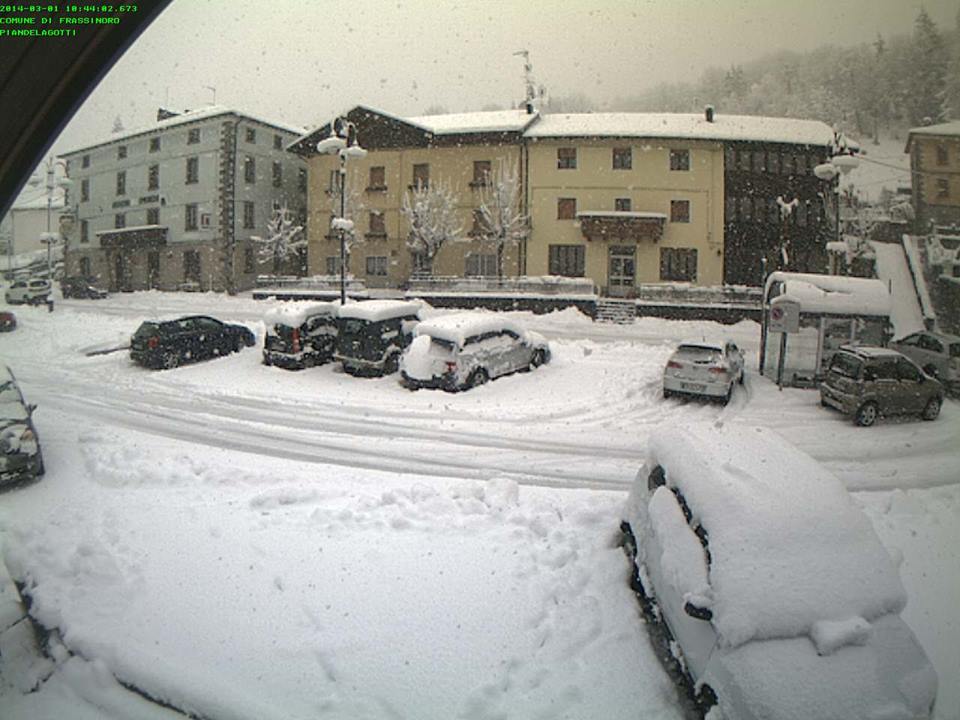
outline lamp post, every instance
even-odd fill
[[[59,238],[59,233],[53,233],[51,227],[53,193],[58,188],[65,189],[72,185],[72,182],[66,174],[68,169],[66,164],[63,160],[55,159],[51,156],[46,161],[45,175],[46,203],[46,232],[40,237],[47,247],[47,265],[48,279],[52,282],[53,278],[52,259],[52,248]],[[41,179],[35,175],[30,178],[29,184],[34,187],[40,185]],[[63,168],[64,175],[56,179],[56,166]]]
[[[841,175],[846,176],[854,169],[859,166],[859,160],[855,155],[858,149],[855,145],[851,145],[843,134],[838,130],[834,130],[834,137],[831,147],[831,155],[826,162],[815,166],[812,171],[816,177],[826,183],[832,183]],[[834,240],[841,241],[840,222],[840,208],[839,185],[832,185],[834,200],[835,215]]]
[[[358,144],[356,126],[345,118],[341,117],[331,122],[331,135],[316,144],[316,151],[321,154],[337,154],[339,158],[338,180],[340,199],[339,215],[332,220],[332,228],[338,231],[340,247],[340,298],[342,306],[346,301],[346,234],[354,229],[353,222],[346,218],[346,162],[348,158],[363,158],[368,152]]]

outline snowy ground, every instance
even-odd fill
[[[650,430],[666,421],[734,419],[773,427],[833,470],[852,489],[900,566],[911,599],[905,614],[941,675],[938,718],[960,719],[960,571],[953,551],[960,541],[960,405],[948,401],[938,422],[894,421],[866,430],[820,407],[816,392],[778,389],[752,371],[728,408],[660,399],[662,366],[677,339],[725,330],[710,323],[644,320],[630,326],[596,325],[572,310],[541,317],[516,314],[553,342],[552,364],[457,395],[406,391],[392,378],[361,380],[327,366],[297,373],[262,366],[256,348],[220,360],[159,373],[136,368],[123,352],[87,357],[85,351],[120,345],[143,319],[198,311],[249,324],[262,338],[264,305],[246,298],[140,293],[98,301],[58,301],[56,312],[17,307],[20,329],[0,337],[0,356],[12,366],[36,412],[48,473],[40,483],[0,494],[0,536],[8,563],[25,566],[35,580],[35,612],[66,630],[65,643],[79,655],[60,665],[39,692],[23,696],[12,686],[33,676],[0,648],[0,715],[9,718],[84,717],[174,717],[123,692],[112,678],[142,687],[161,700],[212,718],[598,718],[620,716],[626,706],[645,718],[681,718],[674,690],[652,654],[626,581],[627,564],[616,544],[620,505],[642,457]],[[745,322],[726,330],[756,358],[758,326]]]

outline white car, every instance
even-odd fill
[[[543,337],[493,313],[463,312],[443,316],[422,322],[417,326],[414,340],[401,357],[401,373],[404,384],[412,388],[440,388],[450,391],[472,388],[500,376],[537,367],[550,360],[550,347]]]
[[[722,399],[725,405],[731,399],[734,383],[744,384],[744,360],[743,353],[734,342],[728,340],[724,341],[693,340],[681,343],[669,359],[664,370],[663,381],[663,397],[668,398],[674,395],[691,395]]]
[[[51,291],[51,285],[49,281],[45,279],[30,279],[28,280],[19,280],[12,283],[5,293],[5,301],[9,304],[18,304],[22,303],[33,304],[40,304],[46,302]]]
[[[834,475],[771,430],[733,424],[695,423],[655,431],[625,508],[621,525],[628,554],[634,556],[632,585],[637,594],[653,640],[669,673],[691,694],[703,713],[715,707],[709,717],[745,720],[875,720],[879,718],[929,718],[936,697],[937,675],[912,631],[899,616],[908,599],[896,568],[869,521]]]

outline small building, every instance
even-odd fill
[[[885,346],[891,337],[892,300],[887,284],[877,279],[776,271],[770,274],[764,288],[764,314],[761,332],[760,373],[774,378],[779,361],[780,333],[768,332],[769,309],[790,301],[799,305],[799,333],[788,333],[787,350],[784,360],[786,385],[810,385],[826,371],[833,353],[842,345],[853,344]]]
[[[905,150],[910,155],[912,192],[916,220],[915,225],[917,234],[927,234],[936,226],[960,226],[960,119],[950,122],[910,129]]]
[[[266,226],[275,210],[284,205],[304,223],[306,218],[306,169],[300,159],[285,149],[303,130],[222,107],[212,107],[180,114],[160,110],[155,123],[137,130],[120,132],[99,143],[63,154],[72,183],[67,204],[75,209],[76,223],[67,238],[65,274],[91,277],[111,291],[184,288],[233,292],[252,287],[261,268],[255,236],[266,236]]]
[[[6,257],[0,264],[0,270],[14,269],[41,261],[45,262],[47,245],[42,239],[47,232],[60,233],[62,224],[65,228],[68,221],[65,211],[64,195],[61,190],[56,190],[51,198],[49,213],[45,188],[40,190],[28,190],[22,193],[9,210],[0,220],[0,254]],[[53,246],[58,258],[61,248]]]

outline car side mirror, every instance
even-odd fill
[[[691,617],[709,622],[713,616],[712,610],[694,605],[691,601],[687,601],[684,606],[684,611]]]
[[[28,413],[28,415],[32,415],[35,410],[37,409],[37,405],[35,404],[29,404],[25,406]]]

